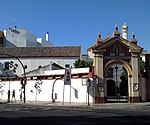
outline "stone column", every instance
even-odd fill
[[[106,50],[101,50],[93,52],[95,53],[94,62],[95,60],[94,64],[95,62],[95,67],[94,74],[98,76],[97,80],[96,81],[95,97],[95,103],[103,103],[105,102],[104,89],[104,73],[103,68],[104,70],[103,63],[103,52]]]
[[[129,102],[139,102],[140,100],[140,95],[139,91],[141,90],[139,90],[140,82],[139,84],[140,80],[139,82],[140,71],[140,67],[139,62],[140,64],[140,59],[139,52],[131,52],[131,60],[132,72],[132,76],[130,86],[129,92],[130,90],[129,95]]]

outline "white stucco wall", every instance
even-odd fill
[[[29,80],[27,81],[26,90],[26,101],[52,101],[51,95],[52,93],[52,87],[54,80],[54,79],[52,80],[42,80],[42,85],[40,85],[41,91],[42,92],[36,94],[36,90],[34,87],[36,80]],[[87,87],[86,83],[86,79],[84,78],[77,78],[71,80],[71,102],[82,103],[87,103],[88,99]],[[7,100],[7,93],[10,88],[11,94],[12,94],[13,89],[15,89],[16,95],[16,100],[20,100],[21,86],[20,81],[1,81],[0,84],[4,84],[0,91],[4,90],[2,91],[4,92],[0,93],[0,99],[3,100]],[[57,99],[54,101],[59,102],[63,102],[63,87],[64,89],[64,102],[70,102],[70,85],[64,85],[64,80],[62,79],[63,80],[58,80],[55,82],[54,89],[54,93],[57,93]],[[93,94],[92,86],[90,87],[89,102],[92,103],[93,101],[93,97],[94,99],[92,92]]]
[[[36,38],[37,40],[36,36],[28,31],[26,31],[26,47],[36,47],[37,45],[37,43]]]

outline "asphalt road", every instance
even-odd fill
[[[53,125],[57,124],[62,125],[102,125],[111,124],[124,125],[139,124],[146,125],[150,125],[150,105],[139,106],[133,107],[135,106],[125,106],[119,107],[119,105],[114,107],[108,106],[110,107],[102,107],[82,108],[74,108],[58,107],[54,107],[46,105],[42,106],[43,105],[15,104],[0,104],[0,125]]]

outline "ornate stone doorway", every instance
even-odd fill
[[[89,54],[90,56],[94,58],[94,62],[93,67],[94,65],[94,73],[97,77],[96,81],[95,98],[95,103],[103,103],[107,102],[110,96],[116,96],[116,99],[121,99],[124,97],[127,99],[125,100],[132,103],[134,102],[138,102],[141,100],[142,88],[141,90],[140,71],[140,55],[143,49],[139,45],[138,47],[137,41],[134,34],[132,34],[132,39],[128,41],[127,37],[122,37],[120,36],[120,32],[118,30],[118,26],[114,27],[116,29],[112,37],[110,37],[103,39],[102,40],[100,32],[98,35],[98,38],[95,44],[92,46],[88,48]],[[126,69],[127,75],[127,80],[125,81],[121,81],[118,75],[118,70],[116,66],[120,66],[120,65]],[[116,72],[116,76],[113,76],[113,78],[109,78],[107,77],[107,73],[109,70],[109,68],[114,69],[114,75]],[[122,36],[128,36],[126,35],[128,34],[124,35]],[[114,87],[114,83],[115,81],[115,85]],[[109,89],[113,88],[113,90]],[[126,27],[126,25],[123,26]],[[124,27],[123,30],[124,32]]]

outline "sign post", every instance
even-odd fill
[[[67,65],[66,63],[65,67],[66,67],[65,71],[64,84],[65,85],[70,85],[70,105],[71,103],[71,70],[68,63]],[[63,96],[63,98],[64,98],[64,97]],[[63,100],[64,102],[64,99]]]
[[[88,77],[87,79],[86,83],[87,81],[87,86],[88,98],[88,106],[90,106],[89,99],[89,88],[91,85],[91,81]]]

